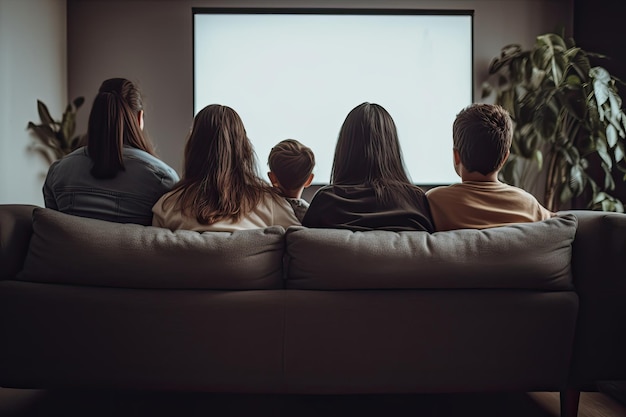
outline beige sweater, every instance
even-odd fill
[[[164,200],[172,193],[170,192],[161,197],[153,207],[152,210],[153,214],[152,225],[173,230],[211,231],[223,231],[230,232],[239,230],[265,228],[269,226],[278,225],[287,228],[293,225],[300,225],[290,204],[283,198],[275,198],[267,192],[265,198],[259,203],[257,207],[245,216],[234,222],[232,220],[222,221],[208,225],[199,223],[196,218],[184,215],[180,210],[174,208],[175,199]]]
[[[441,231],[468,228],[479,229],[499,226],[512,223],[531,222],[548,219],[554,215],[540,204],[533,195],[519,188],[498,182],[477,182],[467,181],[462,183],[433,188],[426,193],[436,231]]]

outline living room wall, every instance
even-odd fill
[[[38,98],[48,105],[53,115],[61,115],[67,100],[66,0],[30,0],[26,1],[0,0],[0,204],[17,203],[44,205],[41,189],[48,164],[38,154],[28,151],[33,139],[26,129],[28,121],[39,121],[36,102]]]
[[[180,173],[182,164],[182,151],[193,116],[192,47],[192,7],[306,7],[444,9],[474,9],[474,51],[475,99],[479,101],[480,85],[486,76],[489,63],[493,57],[499,55],[501,47],[510,43],[519,43],[530,47],[538,34],[564,27],[569,31],[573,21],[573,0],[320,0],[299,1],[277,0],[68,0],[68,68],[70,97],[85,96],[89,106],[100,83],[106,78],[119,76],[128,78],[139,83],[145,95],[146,105],[146,129],[156,144],[159,155]],[[86,131],[87,109],[79,113],[78,132]]]

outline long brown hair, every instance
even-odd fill
[[[211,224],[223,220],[231,220],[236,221],[256,207],[267,191],[275,196],[275,191],[260,176],[253,147],[247,136],[242,120],[232,108],[216,104],[205,106],[195,117],[192,129],[185,148],[183,177],[168,198],[175,198],[177,207],[186,214],[194,217],[202,224]]]
[[[336,146],[331,176],[331,184],[351,185],[362,184],[373,187],[377,200],[383,203],[399,202],[403,200],[411,200],[414,193],[410,189],[415,188],[409,178],[404,165],[399,141],[395,124],[389,113],[381,105],[365,102],[351,110],[347,116],[341,128]]]
[[[91,173],[97,179],[114,178],[118,172],[125,169],[123,159],[123,145],[130,146],[144,151],[155,156],[154,147],[144,134],[138,120],[138,113],[143,110],[143,101],[138,88],[131,81],[121,78],[112,78],[103,82],[93,103],[88,122],[87,143],[88,154],[93,162]]]

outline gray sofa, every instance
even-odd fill
[[[462,230],[430,234],[422,232],[357,231],[274,227],[230,233],[177,231],[75,217],[33,206],[0,204],[0,386],[18,388],[105,388],[247,393],[316,394],[365,394],[512,391],[561,391],[563,415],[576,415],[579,390],[589,390],[596,381],[626,378],[626,284],[624,266],[626,251],[626,215],[585,211],[565,212],[550,220],[483,230]]]

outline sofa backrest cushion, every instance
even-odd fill
[[[0,205],[0,280],[12,278],[22,269],[32,232],[32,211],[37,206],[31,205],[7,204],[5,205]]]
[[[287,288],[331,290],[366,289],[486,289],[569,290],[573,289],[570,264],[573,241],[578,223],[574,215],[569,214],[534,223],[521,223],[481,230],[467,229],[434,233],[375,231],[356,232],[345,230],[290,228],[286,232],[287,268]]]
[[[23,269],[17,278],[21,280],[83,285],[140,288],[220,289],[266,289],[282,287],[282,266],[284,251],[284,229],[278,225],[264,229],[229,232],[207,232],[201,233],[181,230],[173,232],[167,229],[131,224],[122,224],[68,215],[50,209],[36,208],[33,212],[33,234]]]

